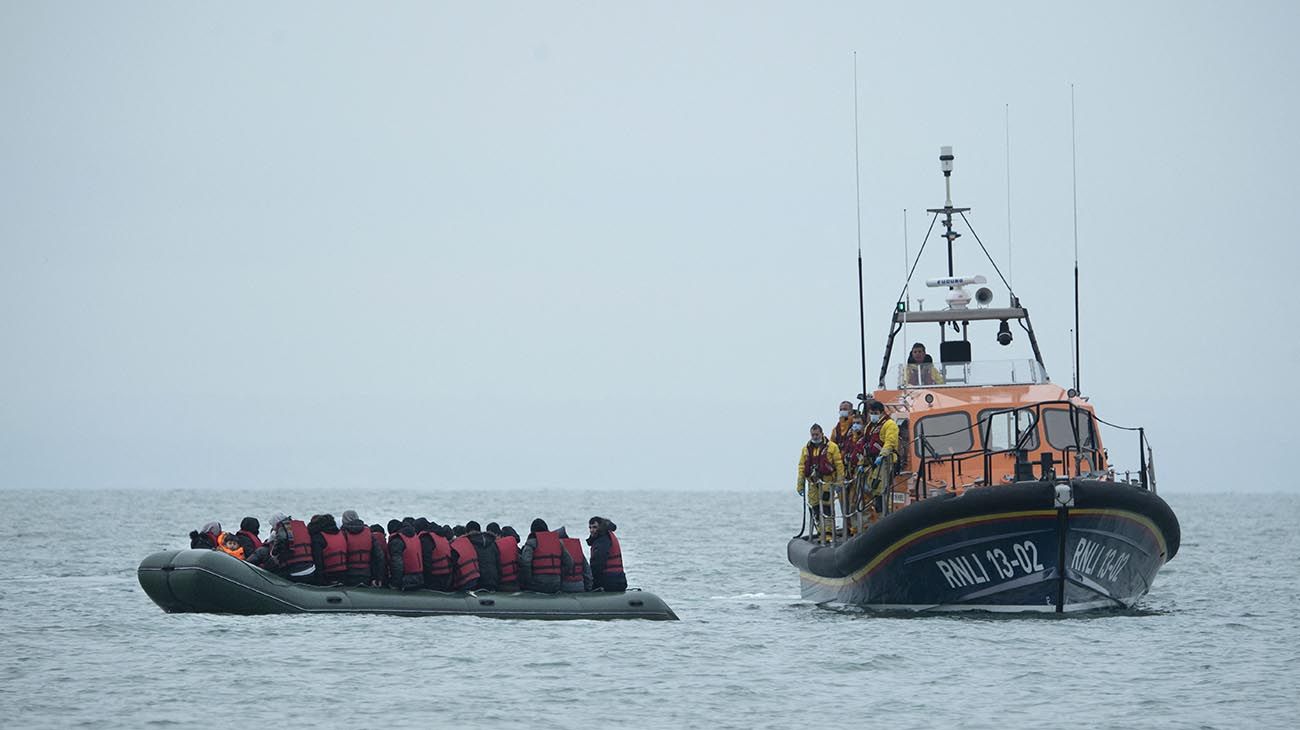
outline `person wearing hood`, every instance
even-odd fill
[[[614,533],[618,526],[608,519],[594,515],[589,521],[589,535],[587,542],[590,549],[590,568],[593,590],[616,591],[625,591],[628,586],[621,556],[621,547]]]
[[[500,583],[499,556],[495,535],[489,532],[480,532],[478,522],[470,521],[466,526],[468,538],[477,555],[479,575],[478,580],[478,590],[497,591]]]
[[[531,524],[530,533],[521,551],[519,562],[521,583],[525,590],[547,593],[556,593],[561,591],[561,577],[567,571],[572,569],[572,560],[564,549],[557,534],[549,530],[545,521],[537,517]]]
[[[190,532],[190,549],[216,549],[218,544],[217,540],[222,532],[220,522],[209,522],[204,524],[200,530]]]
[[[342,513],[342,523],[340,527],[340,533],[345,543],[345,570],[342,582],[348,586],[378,585],[375,581],[375,562],[383,560],[382,549],[377,546],[372,538],[370,529],[354,510],[347,510]]]
[[[332,514],[314,515],[308,524],[308,532],[311,537],[313,562],[316,567],[316,573],[322,585],[340,584],[345,581],[347,569],[347,543],[340,531]]]
[[[255,517],[247,516],[241,521],[239,530],[236,534],[236,538],[244,549],[246,555],[251,556],[258,548],[262,547],[262,541],[259,535],[260,527],[260,523]]]
[[[518,535],[512,527],[508,526],[504,528],[497,528],[495,544],[498,558],[498,590],[502,592],[518,592],[521,588],[519,578],[519,558],[520,552]]]
[[[266,567],[294,582],[310,583],[315,581],[315,564],[313,560],[311,536],[305,523],[283,513],[276,513],[272,518],[271,533],[267,541],[269,548],[269,557],[266,561]]]
[[[566,527],[562,526],[556,533],[560,538],[562,546],[573,564],[561,575],[561,590],[565,592],[580,593],[592,590],[593,584],[592,573],[588,562],[585,557],[580,539],[568,537]]]
[[[387,524],[389,535],[388,545],[389,557],[390,587],[404,591],[417,590],[423,587],[424,580],[421,543],[416,533],[413,520],[401,522],[394,519]]]

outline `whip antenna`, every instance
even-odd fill
[[[1006,153],[1006,181],[1007,221],[1007,272],[1008,288],[1012,279],[1012,226],[1011,203],[1011,142],[1009,124],[1009,104],[1005,105]]]
[[[857,257],[859,300],[860,330],[860,346],[862,389],[860,393],[864,400],[867,396],[867,365],[865,351],[865,329],[864,296],[861,233],[862,226],[860,180],[859,132],[857,53],[853,51],[854,145],[856,217],[858,259]]]
[[[1079,287],[1077,191],[1077,165],[1075,119],[1074,83],[1070,85],[1071,97],[1071,121],[1072,167],[1073,213],[1074,265],[1074,307],[1075,311],[1074,344],[1074,357],[1075,361],[1074,374],[1074,389],[1077,393],[1081,392],[1080,385],[1080,354],[1079,305]]]

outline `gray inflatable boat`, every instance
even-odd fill
[[[138,580],[148,596],[166,612],[226,613],[248,615],[292,613],[364,613],[414,616],[457,615],[520,619],[630,619],[677,620],[677,616],[661,598],[644,591],[541,594],[532,592],[515,593],[414,591],[402,592],[382,588],[313,586],[295,583],[219,551],[190,549],[158,552],[144,558],[138,569]]]

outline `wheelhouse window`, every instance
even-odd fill
[[[1088,412],[1081,409],[1075,411],[1075,426],[1071,426],[1070,411],[1061,409],[1044,409],[1042,415],[1044,429],[1048,443],[1055,449],[1060,450],[1078,448],[1084,451],[1095,450],[1096,446],[1091,418]],[[1076,441],[1076,428],[1078,436]]]
[[[986,449],[993,452],[1010,451],[1019,448],[1032,451],[1039,448],[1039,439],[1036,427],[1036,417],[1034,411],[1027,409],[1017,410],[984,410],[979,413],[981,439]]]
[[[952,412],[924,417],[918,421],[917,428],[916,448],[918,455],[924,454],[928,459],[972,450],[973,444],[970,415],[964,412]]]

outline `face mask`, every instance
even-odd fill
[[[877,423],[881,421],[882,416],[879,414],[871,414],[870,419],[872,423]]]
[[[851,426],[851,430],[854,432],[860,432],[864,426],[860,423],[853,423]]]
[[[848,410],[841,409],[839,412],[839,416],[842,418],[847,418],[849,415],[850,411]]]
[[[818,436],[819,437],[813,437],[810,441],[815,445],[820,445],[823,441],[822,437]]]

